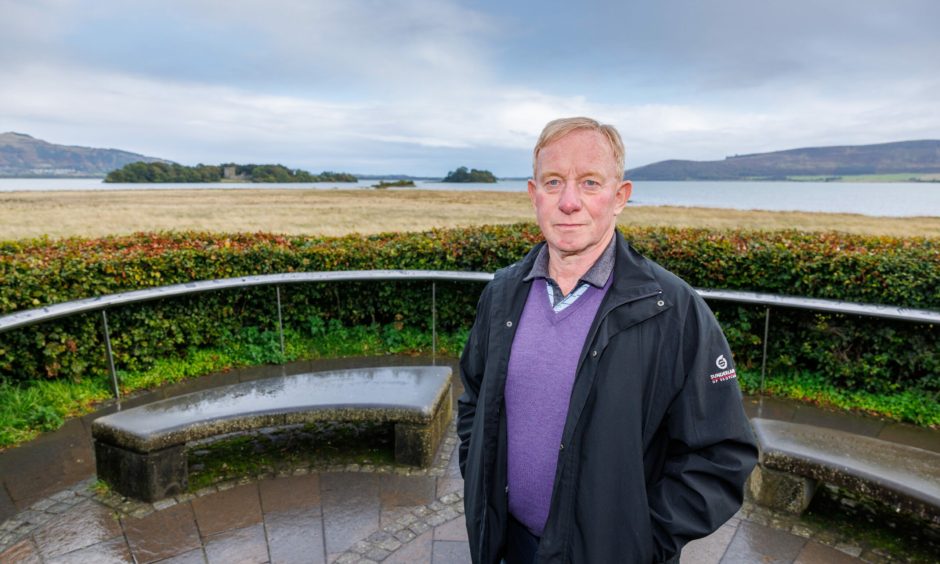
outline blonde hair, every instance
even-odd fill
[[[624,173],[625,159],[625,149],[620,135],[614,126],[607,124],[602,124],[593,119],[585,117],[560,118],[549,122],[542,131],[533,151],[533,177],[537,174],[537,163],[539,151],[546,146],[570,133],[580,130],[587,130],[599,132],[607,139],[621,175]]]

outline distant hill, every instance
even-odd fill
[[[626,177],[632,180],[777,180],[817,178],[829,180],[837,180],[843,177],[866,175],[909,175],[913,178],[940,173],[940,140],[918,140],[869,145],[804,148],[773,152],[731,156],[719,161],[666,160],[627,171]]]
[[[103,177],[109,172],[133,162],[170,162],[165,160],[120,150],[60,145],[50,143],[22,133],[8,132],[0,134],[0,177]]]

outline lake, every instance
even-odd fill
[[[630,205],[659,206],[665,205],[676,206],[791,211],[849,213],[876,216],[904,217],[911,216],[940,216],[940,183],[835,183],[815,182],[644,181],[635,183]],[[0,179],[0,192],[26,191],[228,189],[369,189],[377,180],[364,180],[354,183],[274,184],[256,183],[182,184],[105,184],[99,179]],[[526,191],[525,180],[503,180],[493,184],[455,184],[432,181],[416,181],[416,188],[436,190],[473,190]]]

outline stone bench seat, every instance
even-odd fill
[[[757,418],[750,420],[760,448],[760,462],[749,480],[750,492],[756,503],[792,513],[801,513],[808,506],[818,482],[833,484],[867,496],[936,524],[940,524],[940,454],[923,449],[827,428],[775,420]]]
[[[297,374],[233,384],[191,393],[121,411],[96,419],[92,425],[98,476],[121,494],[147,501],[154,501],[184,492],[189,485],[185,448],[187,443],[226,434],[272,427],[328,421],[394,423],[396,463],[429,467],[452,415],[450,367],[422,366],[368,368]]]

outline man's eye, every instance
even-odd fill
[[[553,187],[555,187],[560,186],[561,182],[559,179],[551,179],[546,182],[546,185]]]
[[[600,183],[595,180],[591,179],[587,179],[586,181],[585,179],[585,185],[589,187],[599,187]]]

